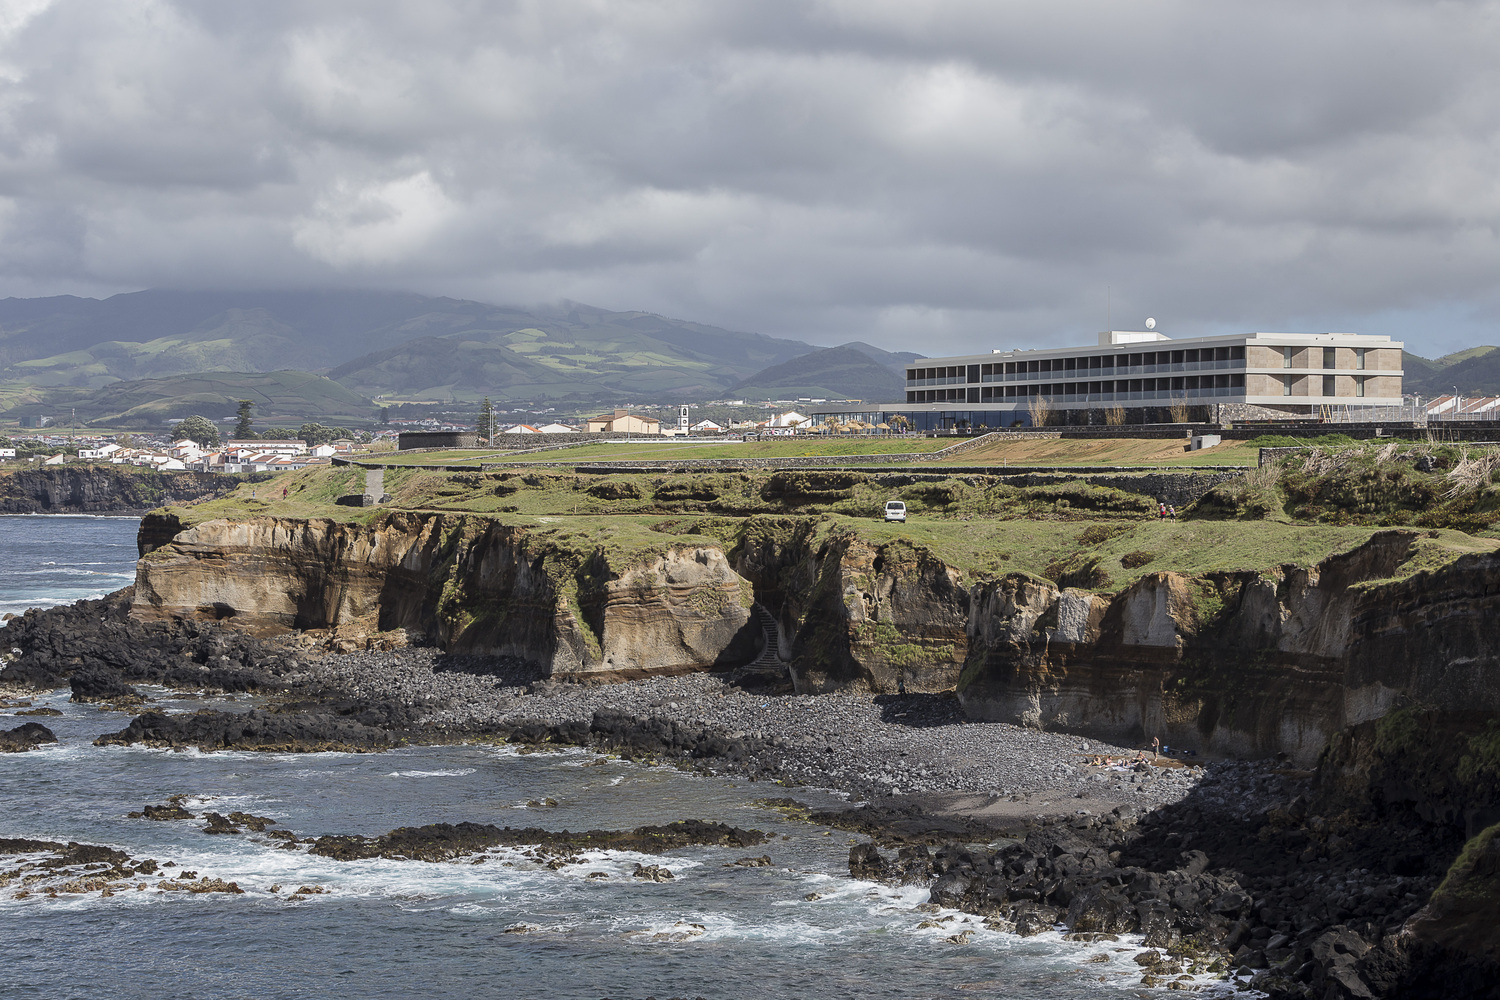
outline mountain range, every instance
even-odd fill
[[[824,350],[800,341],[735,331],[641,312],[616,312],[577,303],[525,310],[466,300],[401,293],[342,291],[264,292],[192,292],[149,290],[99,300],[70,296],[0,300],[0,414],[11,417],[70,408],[87,421],[137,427],[188,409],[214,418],[233,411],[236,398],[254,398],[263,422],[338,415],[350,420],[369,419],[378,406],[401,402],[471,403],[487,396],[500,403],[582,407],[627,402],[691,402],[723,397],[770,398],[797,396],[888,398],[900,391],[900,365],[917,355],[894,354],[860,343]],[[794,371],[781,367],[801,358]]]
[[[859,341],[830,348],[634,311],[616,312],[574,302],[528,309],[398,292],[344,291],[201,292],[150,290],[97,299],[68,296],[0,300],[0,419],[72,410],[85,422],[142,428],[190,411],[216,418],[232,414],[239,398],[254,399],[262,424],[331,418],[355,424],[371,420],[380,406],[404,402],[471,404],[486,396],[500,404],[582,409],[603,405],[692,402],[729,397],[757,400],[807,397],[880,401],[902,398],[902,366],[922,355],[888,352]],[[1431,397],[1457,388],[1466,395],[1500,394],[1500,349],[1486,345],[1434,359],[1405,354],[1406,390]]]
[[[1403,352],[1404,390],[1428,398],[1453,393],[1455,386],[1461,395],[1500,395],[1500,348],[1487,345],[1468,349],[1431,360]]]

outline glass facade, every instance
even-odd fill
[[[967,403],[1024,402],[1028,397],[1043,396],[1059,404],[1073,404],[1189,400],[1244,394],[1245,346],[1230,346],[1110,353],[927,367],[907,368],[906,403],[962,402]]]

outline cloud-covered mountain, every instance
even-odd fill
[[[0,374],[11,399],[36,401],[35,389],[102,389],[114,383],[213,372],[253,373],[297,369],[320,371],[355,394],[411,401],[479,400],[600,403],[628,400],[693,401],[716,397],[748,374],[812,350],[811,345],[638,312],[613,312],[573,302],[530,311],[465,300],[374,292],[192,292],[150,291],[97,300],[66,297],[0,300],[0,353],[8,362]]]
[[[732,395],[749,399],[822,398],[892,402],[904,398],[904,375],[899,365],[917,356],[892,354],[863,344],[847,344],[806,354],[753,374],[731,389]]]
[[[1078,335],[1154,315],[1168,334],[1293,329],[1392,333],[1426,356],[1493,339],[1500,320],[1500,207],[1493,166],[1500,101],[1500,22],[1492,3],[1112,2],[1004,4],[974,0],[745,0],[584,3],[215,3],[25,0],[0,15],[5,113],[0,118],[0,294],[97,293],[142,287],[391,287],[490,302],[594,301],[834,344],[857,338],[934,355],[1078,342]]]

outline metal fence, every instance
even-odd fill
[[[1356,406],[1342,405],[1321,407],[1319,415],[1325,423],[1393,423],[1398,422],[1423,424],[1430,418],[1422,406],[1412,403],[1407,403],[1396,406]]]

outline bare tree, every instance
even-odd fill
[[[1055,410],[1051,400],[1047,397],[1040,395],[1028,397],[1027,410],[1033,427],[1039,427],[1046,426],[1050,421]]]
[[[1104,408],[1104,412],[1105,423],[1109,426],[1121,426],[1125,423],[1126,415],[1125,408],[1119,404],[1114,404]]]
[[[1177,423],[1184,423],[1189,422],[1190,416],[1190,409],[1186,401],[1185,397],[1174,397],[1169,408],[1172,422]]]

